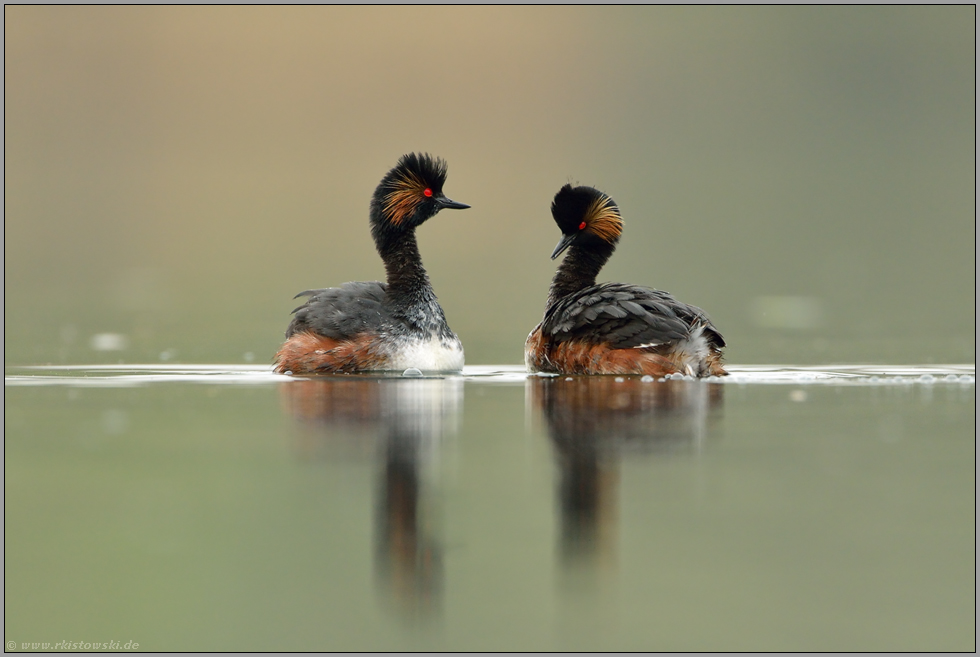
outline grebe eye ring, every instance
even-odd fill
[[[433,191],[429,188],[425,188],[427,189],[424,189],[423,193],[425,197],[432,197],[433,195]]]

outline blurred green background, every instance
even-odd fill
[[[665,289],[707,310],[730,342],[729,363],[966,362],[975,361],[975,7],[122,7],[6,7],[5,14],[5,362],[9,364],[116,362],[271,362],[299,290],[384,276],[367,229],[367,202],[380,177],[407,151],[429,151],[449,161],[448,195],[474,208],[441,215],[419,230],[423,257],[450,323],[465,343],[468,364],[521,362],[523,339],[539,319],[554,264],[547,258],[559,235],[548,210],[553,193],[566,181],[599,186],[620,204],[626,223],[624,240],[602,277]]]

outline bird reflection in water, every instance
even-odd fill
[[[723,386],[702,381],[671,380],[663,381],[644,381],[640,376],[578,376],[532,377],[527,382],[530,406],[546,424],[559,468],[558,505],[561,563],[568,569],[612,566],[615,562],[619,474],[619,461],[643,454],[699,451],[722,402]]]
[[[302,427],[297,434],[296,450],[303,458],[335,458],[353,455],[373,457],[379,464],[379,483],[375,501],[376,515],[375,544],[376,559],[375,574],[384,597],[392,602],[397,612],[409,619],[423,618],[438,610],[442,588],[442,550],[432,528],[432,500],[427,487],[426,466],[433,462],[438,453],[440,441],[457,432],[464,384],[458,379],[416,378],[374,378],[347,376],[292,381],[282,386],[283,405]]]

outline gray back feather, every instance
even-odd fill
[[[725,345],[724,339],[701,309],[679,301],[666,292],[622,283],[606,283],[585,288],[563,299],[547,310],[541,331],[559,341],[582,340],[594,343],[609,343],[612,348],[628,348],[646,345],[673,343],[687,338],[696,326],[705,326],[704,334],[709,343],[719,349]]]
[[[395,321],[385,307],[386,283],[373,282],[348,282],[339,287],[304,291],[295,296],[310,296],[307,301],[293,311],[294,317],[286,330],[286,339],[299,332],[310,331],[338,340],[350,338],[359,334],[377,332],[383,326]]]

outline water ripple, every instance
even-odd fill
[[[7,367],[4,380],[6,386],[130,387],[161,383],[202,383],[214,385],[251,385],[274,384],[302,380],[298,378],[276,374],[265,365],[184,364],[155,364],[98,365],[58,365]],[[790,366],[786,365],[729,365],[729,377],[703,379],[707,383],[729,384],[789,384],[796,385],[819,384],[881,386],[904,385],[975,385],[975,364],[923,365],[865,365]],[[554,376],[537,374],[529,375],[521,365],[475,365],[466,367],[459,375],[440,375],[435,378],[459,378],[469,382],[491,384],[521,384],[530,376]],[[389,375],[356,375],[374,378],[399,378],[401,373]],[[642,381],[651,385],[664,380],[637,376]],[[692,380],[675,374],[672,379]]]

